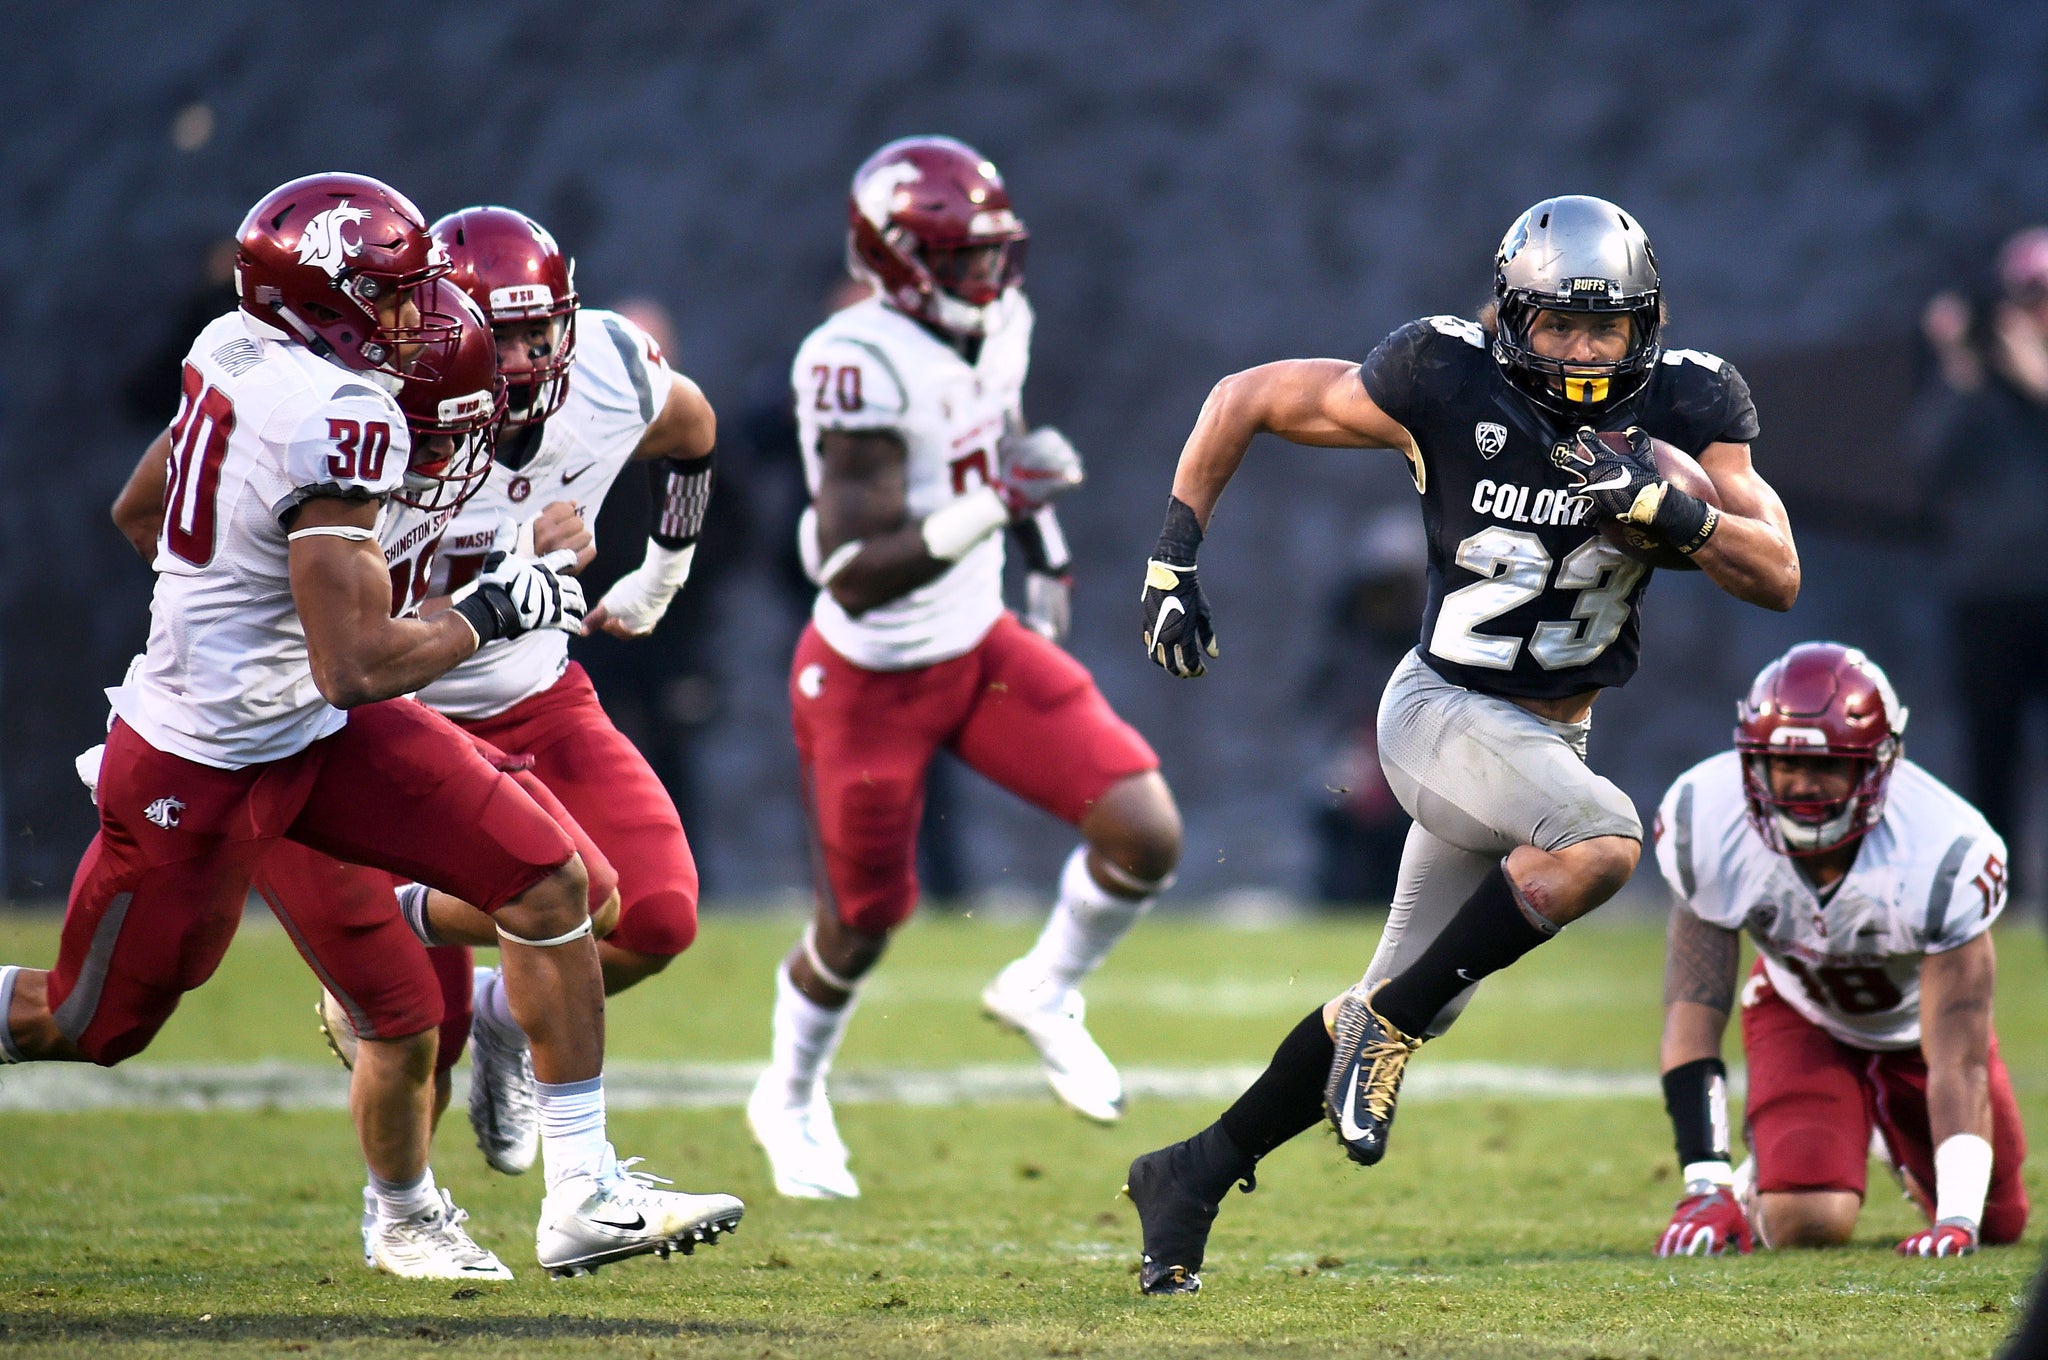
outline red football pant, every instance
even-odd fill
[[[1937,1192],[1926,1094],[1927,1068],[1920,1050],[1872,1051],[1845,1045],[1802,1016],[1774,990],[1759,963],[1745,990],[1742,1029],[1748,1079],[1746,1140],[1756,1161],[1758,1190],[1767,1193],[1836,1190],[1865,1195],[1871,1129],[1880,1128],[1893,1157],[1930,1195]],[[1992,1037],[1989,1068],[1994,1164],[1980,1231],[1981,1240],[1994,1246],[2018,1240],[2030,1207],[2021,1176],[2026,1153],[2023,1128],[2009,1075]]]
[[[393,890],[407,879],[378,869],[347,863],[292,841],[273,842],[255,871],[252,883],[325,987],[345,1009],[359,1038],[391,1040],[439,1025],[447,1030],[452,1015],[467,1017],[471,1000],[468,967],[440,966],[398,914]],[[492,767],[510,776],[571,839],[585,865],[589,881],[588,908],[595,912],[616,890],[617,877],[607,859],[526,765],[471,735],[471,744]],[[440,1058],[449,1067],[462,1050],[458,1045]],[[459,989],[447,984],[460,974]]]
[[[808,626],[799,640],[792,666],[790,700],[819,886],[845,925],[868,934],[881,934],[906,920],[916,905],[915,849],[928,762],[942,746],[994,783],[1073,826],[1115,782],[1157,768],[1158,759],[1144,739],[1111,709],[1084,666],[1006,613],[975,648],[958,658],[917,669],[873,672],[849,663]]]
[[[491,718],[462,721],[462,728],[516,758],[530,759],[532,772],[615,869],[622,911],[607,942],[633,952],[667,958],[681,953],[691,945],[697,933],[698,873],[674,803],[640,751],[611,723],[581,665],[572,661],[556,684]]]
[[[158,751],[118,720],[109,734],[98,791],[101,825],[74,878],[48,1000],[60,1029],[89,1060],[109,1066],[145,1048],[183,995],[210,977],[232,938],[252,876],[271,847],[286,839],[346,861],[417,879],[493,912],[570,859],[572,840],[507,776],[492,767],[453,725],[412,701],[394,700],[355,708],[344,729],[283,760],[236,770],[217,769]]]

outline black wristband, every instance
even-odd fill
[[[1682,1064],[1662,1074],[1662,1083],[1666,1108],[1674,1129],[1677,1154],[1681,1167],[1704,1161],[1728,1161],[1730,1156],[1726,1112],[1726,1069],[1720,1058],[1704,1058]]]
[[[698,458],[686,460],[663,458],[650,465],[653,494],[652,521],[649,537],[663,548],[676,550],[696,542],[701,532],[713,486],[713,457],[708,453]]]
[[[1719,512],[1706,502],[1667,483],[1658,511],[1651,525],[1652,530],[1676,551],[1688,556],[1697,552],[1708,540],[1718,526]]]
[[[1191,508],[1171,494],[1165,522],[1153,556],[1158,560],[1175,567],[1191,567],[1195,565],[1197,552],[1203,537],[1203,532]]]
[[[475,630],[481,646],[512,633],[517,621],[509,598],[501,588],[493,585],[483,585],[452,606],[453,611],[463,616]]]

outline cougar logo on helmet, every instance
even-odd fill
[[[338,276],[349,258],[359,254],[363,246],[360,236],[351,236],[346,230],[350,225],[370,219],[371,213],[367,210],[353,207],[344,199],[339,203],[312,218],[301,233],[298,244],[299,262],[322,269],[331,277]]]
[[[921,168],[915,163],[905,161],[883,166],[867,177],[858,189],[858,204],[862,214],[879,228],[886,226],[900,189],[919,181],[924,176]]]

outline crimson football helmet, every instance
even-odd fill
[[[377,307],[394,294],[402,296],[449,271],[449,259],[429,234],[423,215],[408,199],[374,177],[325,172],[291,181],[268,193],[250,210],[239,229],[236,281],[242,308],[259,320],[285,330],[318,353],[352,369],[403,377],[410,347],[453,340],[460,326],[456,317],[422,308],[416,322],[407,326],[385,326]]]
[[[392,493],[392,499],[423,510],[453,510],[482,487],[492,467],[496,430],[505,410],[506,386],[498,372],[497,349],[490,326],[480,307],[449,278],[432,280],[422,290],[420,306],[460,317],[460,329],[453,339],[425,347],[410,369],[397,398],[411,434],[412,453],[403,485]]]
[[[553,415],[567,398],[576,337],[575,319],[579,301],[574,285],[574,265],[543,226],[521,212],[500,206],[472,206],[449,214],[432,224],[431,233],[453,261],[453,278],[486,313],[493,328],[547,322],[547,341],[527,349],[522,366],[501,368],[509,393],[505,424],[508,429],[541,423]]]
[[[1640,224],[1615,204],[1593,196],[1571,195],[1550,198],[1533,205],[1512,224],[1496,252],[1494,285],[1498,324],[1492,353],[1513,383],[1541,406],[1585,424],[1644,387],[1661,353],[1661,283],[1650,241]],[[1626,314],[1632,322],[1628,349],[1617,362],[1572,365],[1537,353],[1530,339],[1536,314],[1545,311]]]
[[[898,309],[954,335],[974,336],[986,333],[988,307],[1022,281],[1028,232],[1013,210],[997,168],[977,151],[950,137],[926,136],[894,140],[870,156],[854,175],[849,198],[848,264],[855,276],[869,282]]]
[[[1749,819],[1766,842],[1780,853],[1797,857],[1825,852],[1868,832],[1881,817],[1889,779],[1900,755],[1908,715],[1883,671],[1859,650],[1833,643],[1813,642],[1798,645],[1763,669],[1739,706],[1735,742],[1741,761]],[[1774,796],[1765,757],[1846,757],[1860,766],[1857,780],[1848,795],[1834,800],[1784,800]]]

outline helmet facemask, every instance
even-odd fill
[[[1896,737],[1884,739],[1876,751],[1782,745],[1776,749],[1745,745],[1740,756],[1746,805],[1751,824],[1775,851],[1796,859],[1825,853],[1865,835],[1881,818],[1889,780],[1900,747]],[[1769,777],[1771,760],[1838,759],[1852,762],[1858,772],[1847,793],[1835,798],[1779,798]]]

